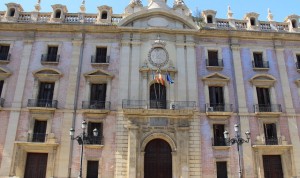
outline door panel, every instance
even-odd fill
[[[172,178],[172,160],[171,149],[168,143],[161,139],[156,139],[151,141],[150,141],[146,147],[145,151],[144,166],[144,178]]]
[[[28,153],[27,156],[25,172],[24,178],[46,178],[47,161],[48,155],[47,153]]]
[[[265,178],[283,178],[283,173],[282,169],[281,156],[279,155],[263,155],[263,160],[264,172]]]

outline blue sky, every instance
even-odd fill
[[[236,19],[242,19],[244,15],[248,12],[255,12],[261,15],[258,20],[265,21],[267,16],[267,10],[269,7],[274,16],[274,20],[279,21],[284,21],[284,18],[291,14],[295,14],[300,15],[300,0],[185,0],[185,2],[190,9],[194,12],[197,7],[200,11],[210,9],[217,11],[217,18],[226,18],[227,6],[230,5]],[[130,0],[86,0],[86,4],[87,12],[92,13],[97,13],[97,6],[108,5],[113,7],[113,13],[123,13],[124,9],[128,4]],[[51,5],[56,4],[63,4],[67,6],[69,12],[78,12],[82,0],[41,0],[41,7],[43,12],[51,12]],[[22,5],[25,11],[32,11],[37,0],[0,0],[0,11],[6,10],[5,4],[11,2],[16,2]],[[148,0],[142,0],[144,6],[148,5]],[[168,0],[168,4],[171,6],[174,0]]]

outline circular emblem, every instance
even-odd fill
[[[166,65],[168,61],[169,57],[168,53],[165,48],[160,47],[157,47],[153,48],[149,51],[148,58],[149,61],[152,65],[157,67],[160,68]]]

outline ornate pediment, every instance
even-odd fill
[[[260,74],[256,75],[250,79],[250,81],[253,85],[261,87],[269,87],[273,86],[276,81],[276,78],[270,75],[266,74]]]
[[[58,79],[64,75],[59,71],[60,70],[49,68],[44,68],[37,70],[33,72],[33,74],[39,81],[50,82],[54,82],[58,80],[60,80]]]
[[[1,67],[0,68],[0,80],[4,80],[5,79],[11,75],[11,72],[6,69],[5,69]]]
[[[105,82],[112,79],[114,76],[114,75],[108,72],[101,69],[96,69],[98,70],[94,70],[90,72],[84,74],[85,78],[90,82],[95,83],[100,83]]]
[[[202,78],[202,80],[206,83],[204,84],[211,85],[218,85],[223,86],[227,84],[230,80],[230,78],[226,76],[216,72],[211,74],[210,74]]]

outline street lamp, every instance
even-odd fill
[[[239,125],[237,124],[234,125],[235,136],[234,138],[230,138],[229,135],[229,133],[226,129],[224,132],[224,137],[227,143],[229,143],[231,145],[237,144],[238,156],[239,173],[239,178],[243,177],[242,176],[242,173],[240,159],[240,147],[244,142],[249,143],[250,137],[250,132],[248,131],[245,132],[246,138],[246,139],[241,138],[240,134],[239,133]]]
[[[78,178],[82,178],[82,163],[83,155],[83,151],[85,140],[89,139],[88,138],[87,134],[86,136],[86,130],[85,132],[87,124],[85,120],[83,120],[81,125],[82,131],[83,132],[78,135],[79,136],[74,137],[74,132],[75,132],[74,128],[71,128],[70,131],[71,140],[77,140],[78,144],[81,145],[81,149],[80,166],[80,170]],[[93,136],[96,137],[98,136],[98,130],[95,128],[93,131]]]

